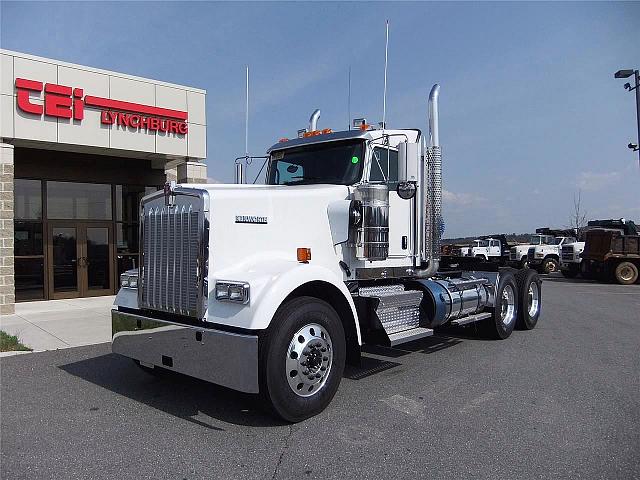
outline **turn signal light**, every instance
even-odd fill
[[[304,263],[308,263],[311,259],[311,249],[309,248],[297,248],[297,258],[298,262]]]
[[[359,126],[359,127],[361,131],[367,131],[370,127],[371,126],[365,123],[364,123]]]

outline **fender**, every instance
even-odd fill
[[[209,279],[210,291],[208,303],[207,321],[218,324],[252,330],[262,330],[268,327],[276,311],[282,303],[295,289],[309,282],[321,281],[331,284],[341,292],[351,309],[355,322],[358,344],[362,344],[358,319],[354,302],[341,276],[323,266],[299,262],[281,258],[257,259],[253,257],[231,269],[212,273]],[[215,280],[246,281],[250,286],[250,301],[248,305],[242,305],[215,300]]]

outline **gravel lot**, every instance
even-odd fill
[[[1,479],[42,478],[68,479],[333,478],[451,478],[541,479],[554,478],[640,479],[640,285],[626,286],[594,284],[555,277],[544,280],[543,318],[533,332],[516,331],[507,341],[483,340],[472,327],[451,331],[395,349],[368,349],[361,369],[350,368],[333,403],[323,414],[297,425],[285,425],[262,413],[252,397],[177,375],[155,378],[139,370],[130,360],[111,354],[109,344],[3,358],[1,376]]]

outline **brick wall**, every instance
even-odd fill
[[[9,314],[14,313],[15,294],[14,283],[14,213],[14,169],[13,146],[8,144],[0,143],[0,314]]]

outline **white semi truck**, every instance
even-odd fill
[[[287,421],[297,422],[320,412],[329,404],[340,384],[346,362],[358,363],[363,343],[393,346],[432,335],[440,327],[475,323],[496,339],[509,338],[514,328],[534,329],[541,312],[541,281],[535,271],[493,267],[493,271],[441,271],[438,264],[443,223],[441,216],[441,157],[438,130],[438,85],[430,91],[428,140],[416,129],[375,129],[360,121],[356,130],[337,132],[317,129],[318,114],[313,115],[308,130],[299,132],[299,138],[280,141],[268,150],[265,185],[175,185],[143,198],[140,207],[141,269],[124,274],[112,313],[114,352],[129,357],[145,370],[167,369],[261,396],[265,406]]]

